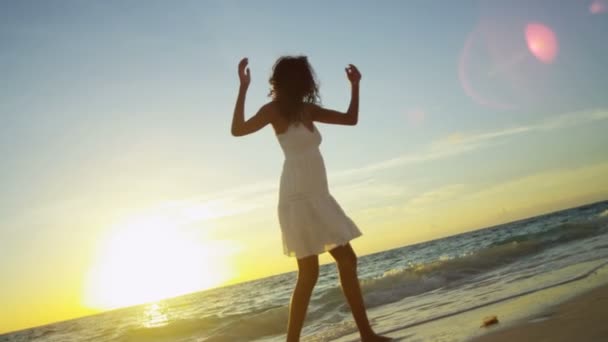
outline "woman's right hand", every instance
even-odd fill
[[[248,58],[245,57],[239,62],[238,67],[238,73],[241,87],[248,88],[249,85],[251,80],[250,71],[248,67],[247,68],[248,62]]]

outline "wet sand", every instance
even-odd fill
[[[566,342],[608,341],[608,284],[582,294],[561,304],[555,306],[542,313],[516,323],[503,329],[497,330],[473,339],[472,342],[491,342],[516,341],[520,342],[531,341],[540,342],[544,341],[559,342]]]

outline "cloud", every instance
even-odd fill
[[[545,131],[549,131],[585,124],[608,119],[608,110],[593,110],[591,111],[584,111],[564,114],[534,123],[527,125],[516,126],[497,130],[472,134],[455,133],[442,140],[437,142],[438,145],[459,143],[457,144],[477,144],[498,139],[526,133]]]
[[[602,176],[608,173],[608,161],[582,166],[568,166],[539,172],[489,185],[472,184],[450,184],[433,189],[411,199],[403,205],[392,205],[367,209],[358,216],[362,219],[371,222],[391,223],[393,227],[401,227],[405,237],[416,237],[412,240],[423,240],[495,225],[570,207],[608,199],[608,179]]]
[[[402,184],[397,187],[393,184],[378,181],[375,177],[378,172],[414,164],[419,164],[456,156],[482,148],[502,139],[535,132],[550,131],[608,119],[608,110],[593,110],[564,114],[534,123],[475,133],[456,133],[431,143],[419,152],[405,154],[381,161],[355,168],[330,173],[329,177],[340,182],[332,187],[332,191],[349,201],[362,198],[369,200],[405,195],[407,187]],[[166,203],[165,206],[175,212],[180,213],[190,218],[189,223],[193,223],[248,213],[257,209],[274,207],[278,196],[278,180],[267,180],[252,184],[230,188],[222,191],[191,198]],[[438,202],[452,198],[464,189],[464,184],[455,184],[427,192],[409,201],[406,206],[410,208],[417,207],[433,202]]]
[[[474,202],[485,202],[489,198],[500,198],[507,202],[511,202],[513,198],[513,194],[518,194],[519,197],[515,204],[537,203],[539,198],[552,201],[582,193],[608,192],[608,180],[601,175],[608,174],[608,162],[602,162],[600,163],[582,166],[569,166],[541,172],[525,176],[505,182],[492,185],[471,193],[466,196],[466,200],[471,200]]]
[[[494,141],[505,138],[528,133],[561,129],[608,119],[608,110],[590,110],[564,114],[527,125],[523,125],[476,133],[467,134],[457,132],[430,144],[419,152],[406,154],[360,167],[331,173],[330,176],[338,178],[362,176],[389,169],[407,165],[416,164],[437,160],[454,156],[479,149]]]
[[[536,215],[543,212],[548,212],[579,205],[608,198],[608,179],[602,176],[608,173],[608,161],[581,166],[567,166],[532,174],[483,187],[459,196],[457,205],[459,214],[475,219],[468,224],[475,226],[493,225],[502,222],[510,221]]]
[[[467,187],[463,184],[451,184],[429,191],[425,192],[420,195],[413,198],[408,201],[405,206],[407,208],[414,208],[423,207],[432,204],[436,204],[445,201],[453,199],[464,192],[462,191]]]
[[[433,143],[422,151],[417,153],[410,153],[406,154],[382,161],[377,162],[364,166],[330,173],[330,177],[340,178],[347,177],[353,177],[372,174],[381,171],[397,167],[413,164],[417,164],[445,158],[463,153],[477,148],[475,146],[463,144],[458,145],[438,143]]]

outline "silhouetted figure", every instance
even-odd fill
[[[322,138],[314,122],[343,125],[356,125],[358,120],[360,71],[351,63],[345,70],[351,85],[351,101],[346,113],[323,108],[317,104],[319,97],[318,85],[312,68],[304,56],[286,56],[278,59],[273,68],[273,73],[270,79],[272,101],[262,106],[255,115],[245,122],[244,107],[246,93],[251,80],[247,57],[238,64],[240,87],[234,113],[231,131],[234,136],[241,136],[253,133],[270,124],[273,128],[285,156],[280,183],[278,214],[282,235],[284,254],[297,257],[298,269],[298,279],[291,299],[287,337],[287,341],[298,341],[312,292],[319,274],[318,254],[328,251],[336,261],[344,294],[349,304],[363,341],[389,341],[390,337],[378,336],[371,327],[366,312],[357,274],[357,258],[349,242],[362,234],[354,222],[348,217],[329,192],[325,167],[319,148]]]

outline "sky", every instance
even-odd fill
[[[252,79],[245,107],[249,117],[268,100],[268,80],[274,60],[285,54],[307,54],[319,78],[323,106],[346,111],[350,94],[343,67],[353,62],[362,72],[359,125],[353,126],[318,125],[332,193],[365,234],[352,243],[359,256],[476,229],[608,198],[608,96],[608,43],[608,4],[605,0],[471,1],[384,1],[380,2],[326,1],[50,1],[0,1],[0,241],[0,333],[297,269],[295,261],[283,256],[276,207],[283,155],[270,126],[251,136],[235,138],[229,132],[238,85],[236,66],[241,57],[249,57]],[[332,261],[324,254],[321,263]]]

